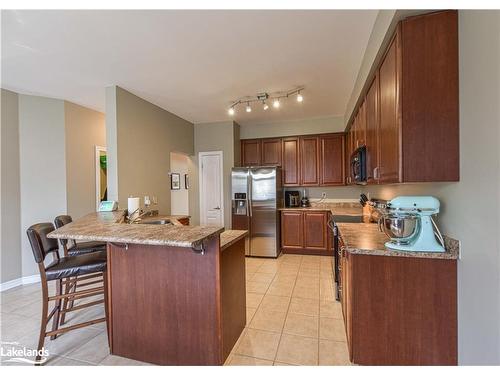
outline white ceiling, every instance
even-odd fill
[[[228,120],[227,107],[234,99],[264,91],[273,92],[304,85],[304,102],[300,105],[290,98],[279,111],[269,109],[265,113],[259,105],[248,115],[241,106],[234,119],[242,124],[344,114],[378,10],[264,11],[175,11],[171,10],[137,11],[102,10],[94,11],[65,11],[2,11],[2,87],[18,92],[61,98],[105,112],[105,87],[117,85],[183,118],[196,123]]]

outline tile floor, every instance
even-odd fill
[[[340,304],[334,298],[331,257],[291,255],[286,254],[276,259],[246,258],[247,291],[247,324],[225,365],[349,365],[345,333]],[[11,289],[1,293],[0,318],[0,333],[4,353],[9,348],[37,348],[41,307],[41,296],[39,284],[33,284]],[[51,355],[45,365],[149,365],[109,354],[105,325],[101,323],[64,334],[54,341],[46,340],[46,347]],[[71,324],[103,316],[104,312],[102,305],[68,314],[67,322]],[[2,356],[1,365],[14,364],[5,362],[8,358]]]

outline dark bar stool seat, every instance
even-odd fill
[[[63,248],[65,256],[69,256],[86,254],[91,253],[97,251],[102,251],[106,250],[106,242],[95,241],[81,242],[77,242],[71,239],[60,239],[60,242]],[[54,223],[56,228],[60,228],[72,222],[72,217],[68,215],[59,215],[54,219]]]
[[[71,277],[75,276],[86,275],[90,273],[104,272],[106,269],[106,252],[102,251],[75,256],[64,257],[56,260],[47,266],[45,270],[47,279],[48,281]]]
[[[87,254],[91,254],[97,252],[106,252],[106,242],[95,241],[81,242],[77,242],[71,239],[59,239],[64,252],[65,257],[79,256]],[[59,215],[54,220],[54,224],[56,228],[60,228],[72,222],[72,217],[69,215]],[[78,284],[79,281],[77,277],[72,277],[72,279],[67,282],[65,286],[65,294],[75,292],[78,286],[83,284]],[[73,301],[69,298],[63,300],[63,310],[66,310],[67,307],[72,308],[73,306]],[[62,326],[65,322],[66,315],[63,311],[60,318],[60,323]],[[64,277],[70,277],[69,275]]]
[[[38,347],[38,353],[41,353],[46,337],[54,339],[60,334],[76,329],[103,322],[108,322],[107,286],[106,267],[106,254],[102,252],[96,252],[89,254],[66,257],[59,257],[59,248],[57,240],[48,238],[47,234],[55,230],[53,223],[39,223],[28,228],[27,233],[35,261],[38,265],[41,279],[43,306],[42,304],[42,316]],[[59,329],[60,314],[78,310],[102,303],[105,307],[105,317],[76,324]],[[71,278],[77,276],[89,280],[98,275],[101,276],[105,285],[67,293],[63,293],[63,286],[73,282]],[[104,299],[81,304],[70,308],[62,307],[61,301],[70,298],[73,303],[74,300],[104,294]],[[48,293],[48,281],[56,281],[56,294],[51,297]],[[52,254],[53,262],[46,267],[44,262],[48,254]],[[55,304],[54,308],[48,313],[49,304],[53,300]],[[52,330],[47,331],[47,326],[52,318]],[[37,354],[36,361],[40,360],[41,356]]]

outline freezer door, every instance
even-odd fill
[[[232,219],[232,229],[243,230],[248,230],[251,234],[251,226],[249,214],[250,210],[249,203],[249,188],[250,184],[249,179],[249,168],[233,168],[231,177],[232,187]],[[235,201],[235,193],[245,193],[247,198],[246,203],[247,207],[246,211],[246,215],[237,215],[237,201]],[[250,239],[248,235],[245,239],[245,255],[250,255]]]
[[[250,237],[250,255],[255,256],[275,257],[278,255],[277,236],[277,213],[276,168],[251,168],[250,173],[250,221],[251,230]]]

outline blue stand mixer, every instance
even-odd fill
[[[394,250],[422,252],[445,252],[444,241],[442,236],[436,224],[431,216],[439,213],[440,204],[439,200],[431,196],[399,196],[387,202],[388,203],[379,209],[381,216],[379,220],[379,229],[391,239],[385,243],[386,247]]]

